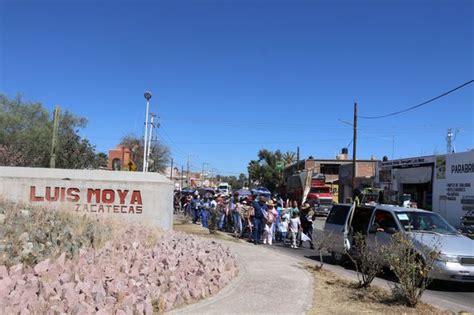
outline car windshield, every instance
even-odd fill
[[[396,213],[397,217],[405,231],[422,232],[430,232],[444,234],[457,234],[457,231],[447,222],[443,218],[438,215],[434,213],[424,212],[400,212]]]
[[[219,188],[217,189],[223,190],[227,190],[228,187],[226,186],[219,186]]]
[[[319,202],[320,205],[328,205],[332,204],[332,199],[320,199]]]
[[[327,187],[313,187],[310,189],[310,193],[329,193],[329,188]]]

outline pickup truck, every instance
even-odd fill
[[[392,235],[398,232],[406,234],[414,243],[415,249],[428,248],[438,245],[441,252],[435,263],[434,269],[430,275],[433,279],[474,283],[474,241],[462,235],[438,214],[420,209],[406,208],[390,205],[366,205],[358,206],[347,204],[336,204],[332,209],[327,218],[323,232],[332,234],[333,242],[331,253],[336,262],[340,262],[349,254],[356,252],[353,245],[353,235],[359,232],[365,236],[368,248],[375,250],[376,246],[389,245]]]

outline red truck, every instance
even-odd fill
[[[325,178],[324,174],[314,174],[311,178],[310,186],[306,201],[312,205],[316,214],[327,215],[332,208],[333,198],[330,186],[325,183]],[[287,183],[287,197],[292,200],[295,200],[301,203],[303,196],[305,183],[308,173],[305,171],[298,174],[296,174],[289,177]]]

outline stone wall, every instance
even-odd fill
[[[49,207],[65,209],[79,213],[85,213],[102,216],[113,216],[132,222],[144,223],[148,225],[166,230],[172,229],[173,213],[173,184],[162,175],[155,173],[127,172],[120,172],[97,170],[75,170],[15,167],[0,167],[0,198],[18,202],[24,202],[33,205],[45,205]]]

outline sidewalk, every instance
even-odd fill
[[[302,266],[299,259],[285,255],[269,249],[262,245],[256,246],[252,244],[240,242],[219,241],[230,247],[237,256],[239,264],[239,275],[221,291],[214,296],[191,305],[172,311],[168,314],[303,314],[311,307],[313,295],[313,278]]]

